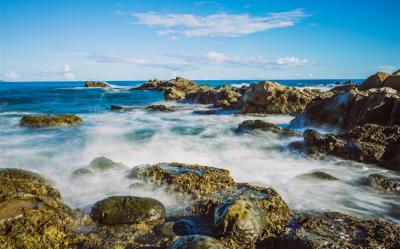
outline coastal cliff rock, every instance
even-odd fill
[[[391,75],[387,77],[383,83],[383,87],[389,87],[394,89],[400,92],[400,70],[398,70]]]
[[[389,169],[400,170],[400,125],[388,126],[383,126],[372,124],[368,124],[363,126],[358,126],[346,133],[339,135],[329,134],[323,135],[316,131],[311,129],[305,130],[303,134],[304,138],[304,143],[294,142],[288,146],[295,149],[304,149],[305,153],[316,158],[323,158],[327,155],[331,155],[360,162],[376,164]]]
[[[389,75],[388,73],[384,72],[377,72],[376,74],[372,75],[359,85],[359,90],[368,90],[374,88],[380,88],[384,86],[384,82],[385,80]]]
[[[299,133],[295,131],[287,129],[285,129],[277,125],[261,120],[246,120],[241,123],[238,126],[235,130],[236,133],[241,133],[253,131],[267,131],[284,136],[287,136],[298,135]]]
[[[85,82],[85,87],[100,88],[112,88],[112,86],[106,82],[102,81],[89,81]]]
[[[325,126],[344,130],[348,130],[358,125],[363,125],[368,123],[382,125],[400,125],[400,95],[396,90],[389,88],[375,88],[367,91],[363,91],[353,90],[336,94],[328,98],[317,98],[308,105],[303,113],[299,115],[290,123],[290,127],[319,126]]]
[[[276,114],[294,114],[304,110],[307,104],[313,99],[320,94],[320,90],[311,90],[305,89],[303,90],[284,86],[278,83],[269,81],[266,81],[255,84],[250,84],[242,98],[243,104],[242,113],[253,113]]]
[[[1,247],[13,249],[22,248],[69,248],[71,244],[73,224],[74,218],[70,209],[61,202],[61,195],[56,189],[52,187],[48,181],[42,177],[34,173],[28,171],[17,169],[0,169],[0,243]]]
[[[82,123],[83,121],[80,117],[76,115],[58,114],[49,114],[45,115],[27,115],[21,118],[20,123],[21,127],[22,126],[33,128],[53,127],[56,126],[64,126],[77,125]]]

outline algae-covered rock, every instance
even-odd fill
[[[234,185],[234,181],[227,170],[198,165],[194,165],[172,162],[174,163],[162,163],[140,167],[136,167],[132,169],[129,176],[132,178],[140,179],[162,185],[171,190],[187,194],[200,195],[211,193]]]
[[[133,107],[125,106],[115,105],[111,105],[110,110],[111,108],[111,112],[112,111],[118,112],[129,111],[133,109]]]
[[[153,104],[155,105],[150,105],[146,107],[147,110],[152,111],[170,112],[174,111],[174,109],[165,105],[159,104]]]
[[[238,242],[244,244],[250,244],[261,236],[265,225],[265,220],[263,211],[254,203],[246,200],[230,200],[222,203],[217,206],[215,210],[215,224],[218,232],[221,236],[226,237],[231,237]]]
[[[85,83],[85,87],[104,88],[112,88],[112,86],[106,82],[102,81],[88,81],[86,82]]]
[[[334,248],[363,249],[391,249],[400,248],[400,228],[393,224],[380,220],[363,220],[344,214],[333,212],[330,212],[319,215],[304,215],[295,220],[293,226],[287,233],[271,243],[271,241],[266,241],[265,246],[260,248],[269,248],[292,249],[290,248],[307,249]]]
[[[213,238],[208,236],[196,235],[192,235],[188,236],[185,236],[181,237],[168,247],[168,249],[226,249],[221,242]]]
[[[16,169],[0,169],[0,244],[2,248],[18,249],[21,248],[46,248],[50,249],[57,248],[67,248],[71,246],[73,239],[73,233],[72,231],[74,218],[70,209],[60,201],[61,197],[59,192],[51,186],[49,182],[42,177],[34,173],[28,171]]]
[[[113,196],[100,201],[95,204],[94,205],[91,211],[91,215],[93,219],[101,224],[110,225],[133,224],[141,223],[151,227],[164,220],[166,212],[163,204],[155,199],[142,197],[126,196]]]
[[[83,122],[83,121],[80,117],[76,115],[64,114],[49,114],[45,115],[27,115],[23,117],[20,121],[20,125],[23,126],[34,128],[50,127],[57,126],[64,126],[77,125]]]
[[[378,190],[390,192],[400,193],[400,180],[396,180],[379,174],[373,174],[369,175],[366,182],[368,186]]]
[[[267,131],[278,134],[284,136],[289,136],[298,134],[298,132],[292,130],[286,129],[283,128],[279,126],[262,120],[246,120],[239,124],[239,125],[235,132],[240,133],[251,131]]]

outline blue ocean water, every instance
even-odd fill
[[[174,197],[161,191],[130,187],[132,180],[126,179],[126,170],[116,170],[108,172],[98,172],[92,175],[75,178],[72,173],[76,169],[87,166],[94,158],[103,156],[124,164],[129,168],[139,165],[173,161],[206,165],[228,169],[236,181],[271,186],[277,190],[292,209],[303,211],[338,211],[368,218],[382,218],[400,224],[399,209],[400,197],[376,192],[366,189],[361,183],[366,176],[372,173],[384,173],[398,177],[396,173],[372,166],[332,158],[328,160],[311,160],[287,151],[287,144],[296,140],[302,140],[301,136],[290,138],[284,140],[271,133],[237,135],[232,131],[243,121],[249,119],[261,119],[283,126],[288,124],[293,117],[288,115],[268,115],[255,117],[250,115],[200,115],[195,113],[208,107],[201,105],[164,102],[162,93],[154,91],[128,91],[131,87],[139,85],[144,81],[129,82],[111,81],[115,89],[84,88],[84,82],[24,82],[12,83],[0,82],[0,167],[22,168],[39,173],[49,178],[60,190],[67,204],[75,208],[88,208],[97,201],[110,195],[125,195],[150,196],[163,202],[171,213],[183,207]],[[33,129],[19,126],[19,121],[23,115],[39,113],[71,113],[80,115],[84,121],[80,126]],[[314,87],[322,89],[333,87],[338,80],[281,80],[283,84],[299,87]],[[320,181],[313,179],[304,179],[299,176],[316,170],[324,171],[340,179],[339,181]],[[175,108],[176,112],[166,113],[150,112],[142,108],[152,103],[162,103]],[[240,85],[257,81],[196,81],[203,84],[215,86],[226,84]],[[135,107],[131,112],[110,112],[110,105],[123,105]]]

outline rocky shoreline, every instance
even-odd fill
[[[292,248],[400,248],[400,227],[382,220],[364,220],[348,215],[335,212],[315,213],[303,213],[290,209],[284,200],[273,188],[235,182],[228,170],[199,165],[190,165],[177,162],[140,166],[130,169],[101,156],[93,160],[88,167],[75,170],[71,176],[82,178],[97,171],[120,170],[126,171],[126,178],[132,180],[132,184],[160,189],[167,194],[185,200],[185,206],[179,215],[170,215],[160,201],[148,197],[128,196],[112,196],[94,203],[91,210],[73,210],[64,204],[60,194],[47,179],[31,172],[17,169],[0,169],[0,244],[10,248],[131,248],[168,248],[173,249],[194,248],[255,248],[259,249]],[[302,140],[290,143],[288,148],[300,155],[319,160],[331,156],[378,166],[391,170],[400,171],[400,88],[400,72],[390,74],[379,72],[358,85],[351,83],[340,85],[326,92],[288,87],[275,82],[265,81],[243,87],[223,86],[218,87],[202,86],[192,81],[179,77],[168,81],[152,80],[130,90],[162,91],[165,100],[208,105],[212,107],[203,114],[216,114],[215,110],[236,110],[238,115],[251,114],[291,114],[294,118],[287,129],[261,120],[244,120],[235,130],[235,134],[271,132],[282,138],[299,137],[299,129],[304,129]],[[20,121],[20,125],[31,128],[78,125],[84,122],[78,115],[26,115]],[[400,194],[400,181],[380,174],[370,174],[364,183],[365,187],[391,194]],[[175,108],[161,104],[153,104],[144,108],[150,112],[175,112]],[[318,171],[303,177],[314,177],[324,180],[335,181],[339,179]],[[86,82],[85,87],[113,88],[105,82]],[[111,111],[131,111],[133,107],[112,105]],[[335,129],[330,135],[308,127]]]

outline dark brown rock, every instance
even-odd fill
[[[285,129],[274,124],[261,120],[246,120],[239,124],[239,125],[235,132],[240,133],[257,130],[262,131],[268,131],[284,136],[289,136],[298,135],[299,133],[295,131],[287,129]]]
[[[159,104],[153,104],[155,105],[150,105],[146,107],[147,110],[152,111],[170,112],[174,111],[174,109],[165,105]]]
[[[377,72],[377,73],[367,78],[364,82],[360,84],[359,89],[362,90],[367,90],[373,88],[379,88],[383,87],[383,83],[385,80],[389,75],[388,73],[384,72]]]

